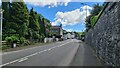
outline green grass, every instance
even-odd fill
[[[11,48],[10,45],[2,45],[1,47],[0,45],[0,50],[5,50]]]

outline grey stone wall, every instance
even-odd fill
[[[120,2],[116,2],[118,3],[108,3],[108,4],[100,17],[95,26],[95,27],[89,30],[87,34],[86,32],[85,41],[86,43],[90,45],[94,48],[97,55],[104,64],[104,65],[115,66],[120,66]]]

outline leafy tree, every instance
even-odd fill
[[[44,23],[45,27],[46,37],[50,37],[51,33],[50,35],[51,28],[51,25],[49,20],[45,18],[44,19]]]
[[[39,39],[40,35],[39,37],[40,33],[40,26],[39,22],[41,22],[41,20],[40,20],[38,15],[37,12],[34,11],[33,8],[30,10],[30,13],[29,22],[30,20],[29,24],[30,32],[29,30],[30,35],[32,38],[33,39]]]
[[[41,30],[42,35],[46,36],[45,24],[44,19],[43,17],[40,24]]]
[[[91,28],[91,24],[90,20],[91,16],[88,16],[86,19],[86,23],[85,24],[86,28],[86,32],[89,32],[87,31]]]
[[[3,1],[5,0],[2,0],[2,3],[1,8],[4,10],[3,15],[3,26],[2,24],[3,31],[2,29],[3,33],[2,31],[3,36],[2,34],[2,40],[5,40],[5,38],[7,35],[5,34],[7,34],[6,30],[10,29],[6,26],[9,26],[10,14],[10,4],[9,0],[6,2]],[[10,31],[9,30],[9,32],[10,32]]]
[[[93,9],[91,12],[91,15],[86,18],[86,31],[87,33],[89,29],[94,26],[95,23],[98,17],[100,12],[103,8],[104,7],[98,4],[94,4]]]
[[[12,2],[11,6],[12,4],[11,10],[15,12],[10,13],[13,14],[11,16],[12,20],[10,20],[14,23],[16,23],[17,28],[14,29],[17,31],[17,35],[18,33],[20,37],[25,37],[26,34],[28,29],[27,28],[29,24],[29,15],[28,10],[24,2],[21,0],[21,2]]]
[[[98,15],[101,10],[102,10],[103,6],[101,6],[98,4],[94,4],[93,9],[91,12],[92,17],[93,16]]]
[[[33,7],[30,11],[30,15],[29,20],[30,21],[29,26],[31,28],[35,31],[38,31],[39,33],[40,27],[38,22],[37,13],[38,12],[34,12],[33,9]]]
[[[43,15],[39,14],[33,10],[33,7],[30,11],[30,13],[27,8],[27,7],[23,1],[24,0],[18,0],[22,2],[14,2],[15,1],[17,0],[12,0],[13,1],[11,4],[9,1],[11,0],[9,0],[8,1],[8,2],[3,2],[2,3],[2,9],[4,9],[4,11],[5,11],[3,15],[4,15],[3,26],[3,36],[4,40],[10,41],[9,40],[13,41],[12,40],[13,36],[17,36],[17,37],[22,44],[23,42],[24,44],[25,40],[30,39],[41,39],[43,40],[46,36],[46,30],[47,28],[50,31],[51,28],[50,21],[42,16]],[[47,33],[49,36],[50,34],[51,33]]]
[[[4,10],[3,15],[3,19],[4,17],[3,22],[3,29],[8,28],[5,26],[9,25],[7,24],[10,18],[10,5],[9,7],[10,3],[9,0],[6,1],[8,2],[3,2],[5,0],[2,0],[2,8]]]

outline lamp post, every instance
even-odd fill
[[[87,5],[89,5],[85,3],[81,3],[82,5],[86,5],[86,19],[87,17]],[[85,32],[84,41],[85,41],[87,37]]]
[[[87,17],[87,4],[85,3],[81,3],[82,5],[86,5],[86,19]]]
[[[2,44],[2,26],[3,18],[3,14],[4,10],[2,9],[0,9],[0,21],[1,19],[0,26],[0,36],[1,46]]]

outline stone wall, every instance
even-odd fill
[[[120,66],[120,2],[116,2],[118,3],[107,3],[107,4],[98,20],[94,27],[95,28],[90,29],[86,34],[85,38],[85,42],[90,45],[94,48],[97,55],[104,64],[104,65],[115,66]]]

